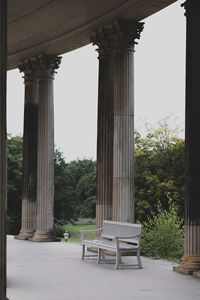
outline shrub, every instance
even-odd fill
[[[63,225],[55,224],[54,229],[54,231],[57,237],[63,238],[64,233],[66,229],[65,228]]]
[[[163,209],[160,202],[158,202],[157,207],[157,214],[153,213],[151,217],[148,218],[148,221],[143,223],[144,226],[141,244],[141,249],[144,254],[148,256],[172,260],[180,260],[184,253],[184,249],[183,246],[184,242],[183,225],[183,220],[177,214],[178,207],[173,203],[172,199],[169,199],[169,207],[168,211]]]

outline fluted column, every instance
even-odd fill
[[[115,68],[114,77],[115,87],[114,91],[115,95],[114,120],[114,150],[113,157],[114,155],[113,174],[113,219],[117,221],[128,222],[134,222],[134,166],[133,162],[134,158],[134,109],[133,66],[133,49],[120,50],[115,50],[114,56]]]
[[[23,147],[23,184],[22,207],[22,224],[19,236],[14,237],[20,239],[27,239],[33,236],[34,232],[36,228],[36,198],[37,176],[37,142],[38,108],[38,80],[36,75],[38,66],[37,63],[36,58],[32,58],[24,61],[19,67],[20,72],[24,72],[25,95],[24,114],[24,124]]]
[[[134,145],[134,121],[133,117],[134,113],[133,84],[133,56],[135,40],[140,37],[140,33],[143,28],[143,24],[133,20],[120,20],[113,25],[97,30],[95,35],[92,39],[93,43],[98,46],[99,58],[99,87],[98,110],[98,128],[97,151],[97,204],[96,209],[97,227],[101,226],[103,219],[110,219],[119,221],[134,222],[134,188],[133,173]]]
[[[175,271],[187,274],[193,274],[194,271],[200,270],[200,203],[199,196],[200,176],[199,178],[200,160],[199,127],[200,121],[200,91],[199,86],[200,82],[199,78],[200,62],[200,39],[199,35],[200,21],[200,4],[199,0],[188,0],[183,5],[186,10],[187,25],[186,48],[186,122],[185,137],[186,153],[185,157],[186,163],[185,167],[186,181],[185,214],[185,224],[184,255],[180,266],[174,268]]]
[[[6,213],[7,191],[7,168],[6,145],[6,82],[7,76],[6,72],[7,68],[7,1],[3,0],[0,0],[0,46],[0,300],[6,300]]]
[[[39,84],[38,107],[38,148],[37,191],[37,228],[32,241],[55,241],[56,239],[53,232],[54,218],[54,143],[54,105],[53,82],[55,71],[59,66],[61,59],[60,57],[53,55],[40,55],[38,58],[38,64],[40,69],[38,75]]]
[[[124,222],[134,222],[135,217],[134,196],[134,60],[133,62],[135,39],[138,39],[143,28],[143,23],[141,23],[130,20],[131,21],[123,21],[119,23],[117,34],[115,32],[114,49],[113,53],[114,59],[114,140],[113,157],[114,161],[113,166],[113,220]]]
[[[112,220],[112,206],[113,184],[113,178],[112,174],[113,170],[113,119],[114,92],[113,87],[113,67],[112,50],[107,47],[106,40],[103,31],[98,31],[94,37],[92,38],[93,44],[97,44],[99,47],[98,51],[99,53],[99,75],[98,98],[98,114],[97,137],[97,175],[96,198],[96,222],[97,228],[102,227],[102,220]]]

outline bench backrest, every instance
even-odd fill
[[[103,222],[102,231],[101,237],[104,238],[113,239],[117,236],[118,237],[131,236],[135,235],[139,235],[139,237],[131,239],[124,239],[122,240],[131,243],[139,244],[140,242],[141,235],[142,229],[142,225],[138,224],[127,223],[111,221],[104,220]]]

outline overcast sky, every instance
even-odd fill
[[[179,1],[174,4],[144,20],[145,25],[138,44],[135,49],[135,128],[143,133],[146,121],[151,126],[155,127],[158,122],[171,115],[170,128],[177,127],[184,129],[185,67],[185,24],[184,9],[179,6],[184,1]],[[98,77],[98,64],[97,53],[94,46],[89,45],[74,51],[63,55],[62,63],[55,77],[54,85],[55,109],[55,141],[56,147],[62,151],[67,162],[78,158],[91,158],[96,159],[96,140]],[[14,135],[23,134],[23,119],[24,89],[22,75],[18,70],[8,71],[8,132]]]

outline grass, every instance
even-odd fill
[[[70,236],[68,241],[71,242],[76,243],[80,243],[81,241],[81,237],[80,230],[95,230],[96,228],[96,226],[94,225],[72,225],[71,224],[63,226],[64,230],[68,231],[70,234]],[[96,236],[96,234],[94,233],[87,233],[85,235],[87,239],[94,239]]]

